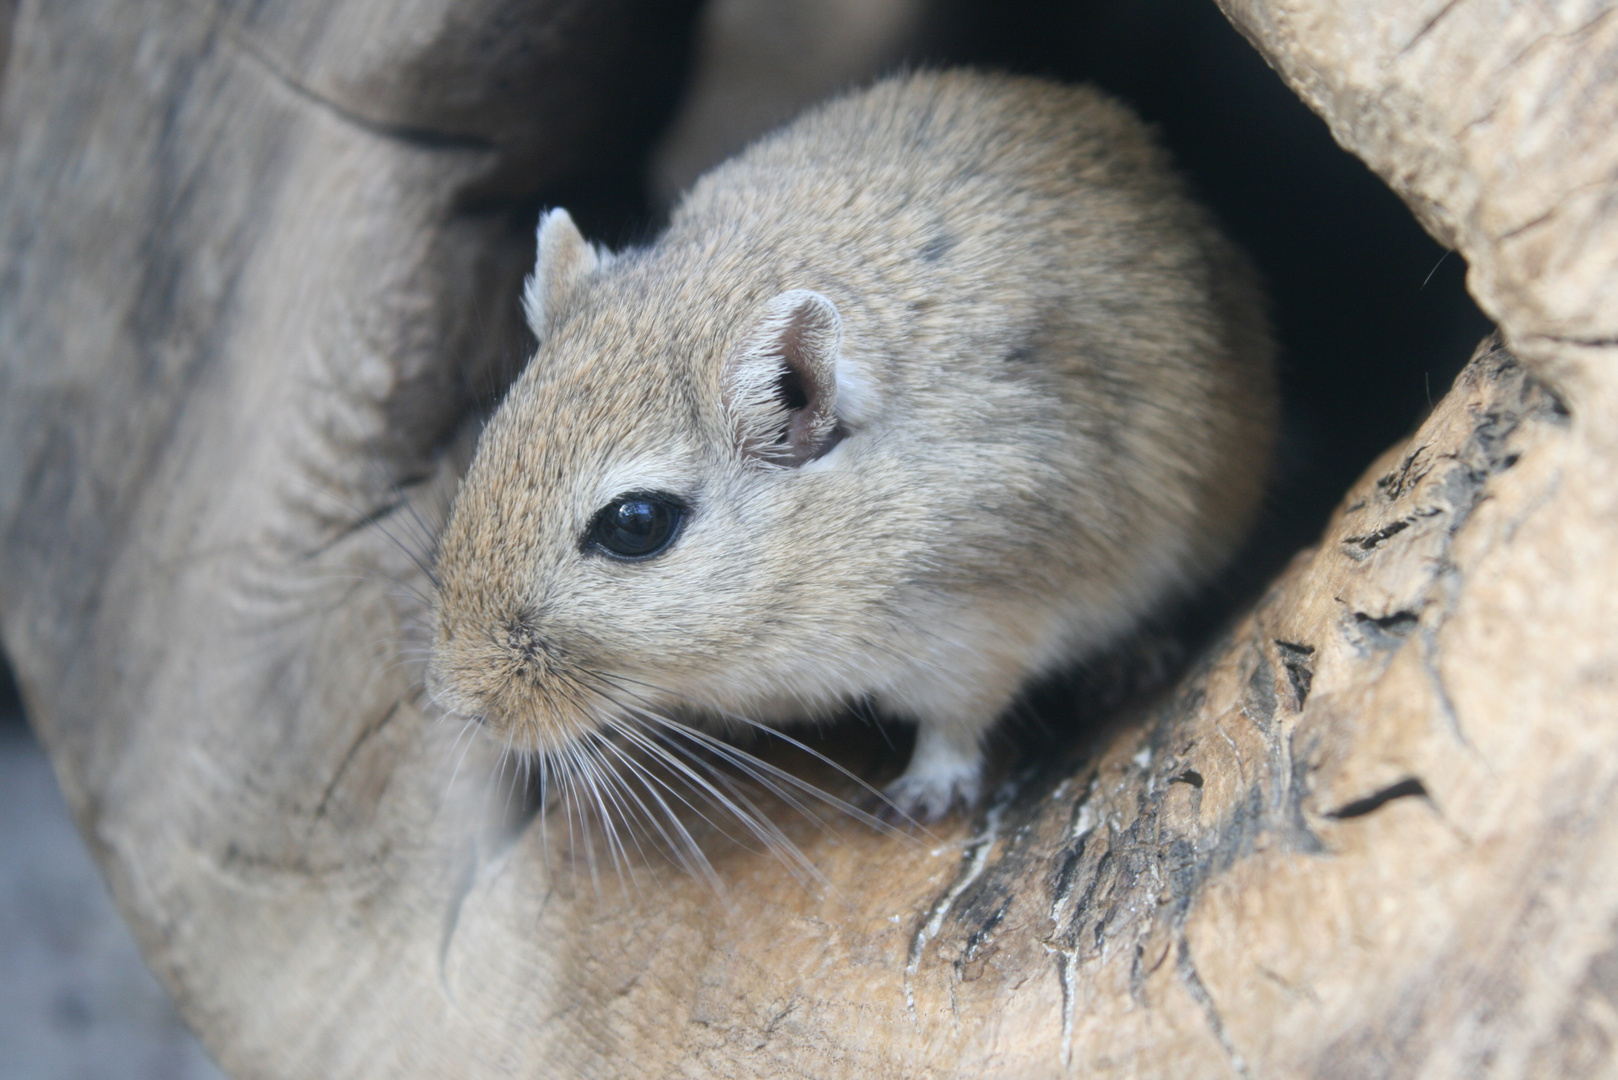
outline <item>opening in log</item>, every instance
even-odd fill
[[[419,690],[421,556],[487,407],[526,351],[516,300],[539,207],[565,201],[594,236],[616,243],[654,226],[657,183],[702,156],[656,139],[706,130],[675,106],[698,15],[691,3],[287,3],[20,6],[0,100],[0,620],[25,701],[82,827],[149,959],[222,1064],[237,1076],[606,1075],[1584,1075],[1610,1071],[1618,643],[1615,391],[1618,148],[1609,83],[1618,25],[1601,4],[1495,9],[1443,1],[1344,7],[1229,0],[1225,12],[1280,76],[1377,175],[1328,167],[1325,135],[1206,6],[917,5],[870,32],[866,70],[910,57],[1012,66],[1098,80],[1136,101],[1270,279],[1288,365],[1291,463],[1249,566],[1185,631],[1202,642],[1186,672],[1155,697],[1116,702],[1031,763],[1008,750],[1006,779],[980,813],[913,845],[846,823],[783,826],[828,882],[807,888],[769,854],[724,847],[714,860],[726,892],[674,872],[635,888],[599,888],[550,864],[536,807],[489,796],[501,755],[442,720]],[[1480,323],[1465,306],[1421,310],[1456,287],[1460,269],[1500,331],[1448,385]],[[1445,261],[1402,215],[1394,194],[1454,254]],[[1038,703],[1052,718],[1077,707],[1059,688]]]

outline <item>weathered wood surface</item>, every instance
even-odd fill
[[[1006,786],[979,817],[910,846],[847,825],[831,836],[788,824],[833,887],[805,889],[768,856],[715,847],[728,901],[675,873],[627,890],[596,888],[543,848],[540,828],[502,831],[485,785],[495,754],[430,713],[418,688],[419,572],[382,531],[413,534],[398,488],[424,508],[440,504],[466,451],[468,409],[520,345],[513,294],[526,254],[514,199],[627,150],[595,144],[573,121],[611,127],[633,100],[596,76],[656,49],[626,5],[481,1],[127,5],[54,0],[21,4],[0,110],[0,618],[29,708],[87,835],[150,959],[223,1065],[240,1077],[733,1075],[1578,1076],[1613,1072],[1618,1018],[1618,430],[1614,78],[1618,21],[1597,5],[1234,3],[1227,9],[1290,81],[1471,263],[1475,290],[1513,346],[1484,351],[1416,435],[1371,470],[1321,538],[1170,694],[1142,716],[1120,717],[1088,753]],[[481,29],[539,26],[523,50],[501,51]]]

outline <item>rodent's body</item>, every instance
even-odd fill
[[[934,816],[977,789],[981,738],[1026,683],[1114,641],[1153,608],[1207,578],[1240,542],[1263,492],[1275,420],[1271,349],[1259,296],[1244,265],[1184,192],[1139,121],[1095,92],[1034,80],[955,72],[900,77],[818,108],[699,180],[655,245],[609,257],[584,245],[564,213],[545,218],[529,311],[541,348],[486,429],[438,551],[440,590],[430,684],[451,709],[482,718],[518,746],[564,755],[591,733],[649,710],[783,722],[828,715],[857,698],[920,725],[916,757],[893,793],[906,808]],[[629,493],[653,493],[679,520],[671,543],[652,557],[630,562],[590,541],[604,508]]]

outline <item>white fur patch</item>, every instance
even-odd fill
[[[847,427],[856,428],[869,423],[875,416],[878,403],[876,391],[865,360],[848,354],[847,350],[840,350],[835,359],[836,415]]]
[[[589,510],[593,511],[622,495],[632,492],[663,492],[682,497],[691,496],[701,485],[701,477],[689,457],[671,453],[666,456],[644,457],[612,464],[593,485]]]
[[[984,759],[976,746],[964,749],[936,726],[923,721],[918,728],[915,747],[905,772],[887,788],[884,794],[901,811],[922,821],[933,821],[943,817],[955,805],[973,806],[979,797]]]

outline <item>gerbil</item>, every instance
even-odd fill
[[[567,760],[601,733],[675,713],[716,731],[738,716],[777,725],[831,715],[857,699],[919,726],[912,760],[886,794],[904,811],[929,819],[979,795],[984,735],[1027,683],[1115,641],[1152,609],[1206,579],[1242,539],[1264,488],[1275,420],[1272,349],[1260,296],[1244,263],[1190,199],[1140,121],[1093,89],[954,70],[897,77],[816,108],[698,180],[652,246],[611,254],[587,243],[562,209],[544,216],[524,307],[540,347],[485,430],[440,542],[430,689],[451,711],[480,719],[513,746]]]

